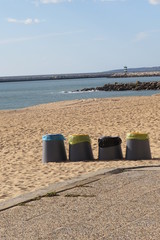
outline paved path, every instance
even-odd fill
[[[41,199],[25,203],[0,212],[0,240],[31,240],[29,239],[37,240],[64,240],[86,240],[107,240],[111,239],[132,240],[139,240],[160,239],[160,168],[150,168],[129,169],[122,171],[114,171],[94,177],[87,182],[83,182],[70,190],[62,191],[56,195],[53,192],[50,197],[42,197]]]

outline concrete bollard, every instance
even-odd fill
[[[64,144],[64,140],[65,140],[64,136],[60,134],[49,134],[42,137],[43,143],[43,151],[42,162],[44,163],[53,162],[66,161],[67,159],[66,152]]]
[[[144,133],[132,132],[134,133],[128,133],[127,135],[126,152],[126,159],[129,160],[134,160],[151,159],[151,154],[149,140],[148,134]]]
[[[93,155],[91,146],[91,142],[89,136],[87,135],[70,135],[69,138],[69,160],[72,161],[78,161],[89,160],[93,160]]]
[[[98,139],[99,150],[98,153],[98,159],[101,160],[111,160],[122,159],[123,157],[121,148],[121,144],[122,140],[118,137],[105,136]]]

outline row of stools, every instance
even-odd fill
[[[148,134],[142,133],[133,132],[127,134],[126,143],[126,153],[125,160],[132,160],[151,159],[151,154]],[[42,137],[43,143],[43,150],[42,163],[52,162],[56,162],[65,161],[67,160],[66,148],[65,150],[64,140],[66,140],[62,134],[49,134]],[[70,135],[68,139],[69,147],[69,161],[77,161],[94,160],[91,145],[91,141],[89,135]],[[98,139],[98,160],[116,160],[123,159],[123,156],[121,146],[122,141],[120,137],[105,136]]]

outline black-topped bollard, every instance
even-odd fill
[[[87,135],[73,135],[69,136],[69,160],[72,161],[78,161],[89,160],[93,160],[93,155],[91,146],[91,142],[89,136]]]
[[[66,152],[64,144],[64,140],[65,140],[64,136],[60,134],[50,134],[42,137],[43,143],[43,151],[42,162],[44,163],[53,162],[66,161],[67,159]]]
[[[118,137],[105,136],[98,139],[99,148],[98,159],[101,160],[109,160],[122,159],[123,157],[121,148],[121,144],[122,140]]]
[[[129,160],[140,160],[145,159],[143,160],[150,159],[151,159],[151,154],[149,140],[148,134],[144,133],[140,133],[135,132],[131,133],[128,133],[127,136],[126,153],[126,159]]]

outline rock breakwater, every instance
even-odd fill
[[[129,90],[132,91],[149,90],[160,90],[160,81],[148,82],[142,82],[138,81],[134,83],[119,83],[115,82],[114,84],[105,84],[105,85],[101,87],[91,88],[86,88],[79,90],[75,90],[78,91],[125,91]]]

